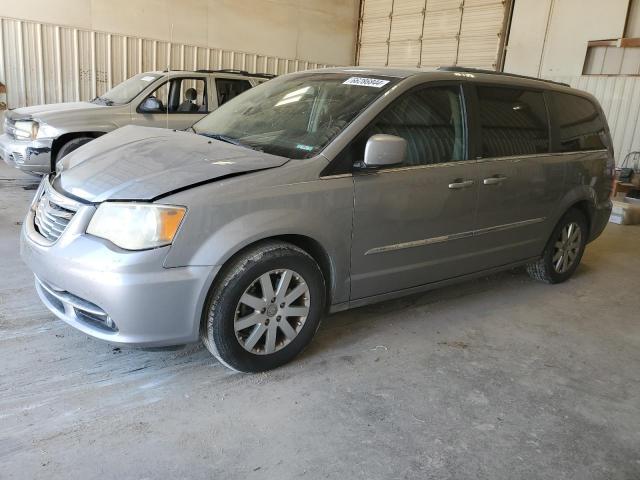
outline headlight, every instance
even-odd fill
[[[45,123],[40,122],[36,122],[38,126],[37,131],[37,139],[53,139],[58,137],[62,133],[58,129],[49,125]]]
[[[107,202],[100,204],[93,216],[86,231],[89,234],[106,239],[123,249],[132,250],[140,250],[154,248],[171,244],[186,212],[185,207],[138,203],[126,203]]]
[[[38,122],[28,120],[30,121],[15,121],[15,137],[19,139],[26,140],[33,140],[37,138],[39,126]]]

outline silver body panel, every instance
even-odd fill
[[[180,78],[204,79],[207,83],[207,99],[210,112],[218,108],[218,99],[215,82],[215,78],[228,78],[248,81],[254,87],[264,79],[228,73],[209,73],[177,71],[174,72],[150,72],[163,75],[151,83],[128,103],[121,105],[108,106],[89,102],[74,102],[40,105],[20,108],[6,112],[4,117],[11,121],[22,120],[35,120],[49,126],[56,133],[46,138],[31,140],[20,140],[5,132],[0,138],[0,157],[9,165],[29,173],[44,174],[51,172],[52,146],[56,140],[68,134],[84,134],[96,137],[126,125],[135,125],[184,130],[205,116],[207,112],[162,114],[152,113],[140,113],[137,108],[147,96],[169,79]]]
[[[73,197],[81,204],[65,231],[49,245],[34,228],[33,211],[29,211],[22,230],[22,256],[44,286],[38,288],[45,303],[57,315],[84,332],[113,342],[166,345],[197,340],[205,299],[220,268],[241,249],[264,239],[277,238],[294,242],[312,242],[323,254],[329,286],[329,310],[335,311],[412,293],[525,263],[539,257],[556,223],[568,208],[580,201],[589,206],[591,240],[600,234],[609,220],[612,154],[609,150],[475,160],[339,174],[325,174],[327,166],[376,115],[408,89],[428,81],[479,81],[541,87],[538,81],[482,75],[462,78],[450,72],[418,72],[375,69],[374,74],[400,76],[402,80],[360,114],[318,156],[305,160],[289,160],[181,132],[131,126],[103,137],[72,153],[62,174],[52,182],[59,195]],[[185,206],[188,212],[171,246],[140,252],[124,251],[108,242],[83,233],[98,203],[112,200],[139,200]],[[74,317],[73,303],[78,297],[106,312],[119,328],[117,333],[100,332]],[[58,297],[69,309],[58,310],[50,303]],[[337,72],[367,72],[362,69],[332,69]],[[545,88],[563,91],[566,87],[543,84]]]

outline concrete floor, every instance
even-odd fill
[[[296,362],[271,373],[250,376],[230,373],[198,345],[172,351],[118,349],[77,332],[49,314],[36,298],[31,275],[18,258],[18,226],[34,192],[27,178],[1,164],[0,168],[0,479],[102,478],[345,479],[640,479],[640,227],[609,226],[603,236],[589,247],[576,277],[563,285],[549,286],[532,281],[523,272],[510,272],[424,294],[327,317],[311,347]]]

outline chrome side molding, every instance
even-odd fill
[[[443,236],[433,237],[426,239],[412,241],[373,248],[364,253],[366,255],[377,254],[435,244],[474,236],[526,226],[543,222],[547,219],[545,217],[531,219],[505,224],[468,231]]]

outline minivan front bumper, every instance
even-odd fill
[[[0,136],[0,156],[8,165],[19,169],[25,172],[39,175],[51,172],[51,152],[53,139],[21,140],[16,139],[5,133]]]
[[[51,312],[72,326],[91,336],[117,344],[128,344],[153,347],[183,344],[198,341],[201,316],[209,286],[218,270],[218,267],[196,266],[166,268],[162,265],[170,247],[135,252],[122,250],[101,239],[85,234],[86,224],[92,215],[93,206],[87,205],[78,211],[58,240],[48,246],[34,226],[33,210],[29,210],[21,232],[21,256],[36,276],[36,289],[42,301]]]

